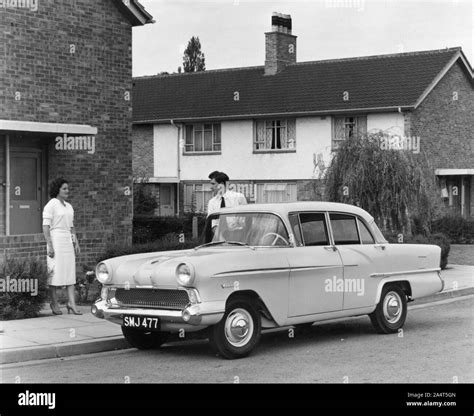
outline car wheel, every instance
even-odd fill
[[[407,313],[407,299],[406,295],[400,287],[396,285],[388,285],[383,288],[380,301],[377,306],[374,312],[369,315],[376,332],[384,334],[395,333],[404,325]]]
[[[261,320],[259,312],[253,304],[246,300],[240,299],[234,299],[228,303],[225,314],[220,322],[210,328],[209,337],[210,345],[215,352],[225,358],[230,359],[242,358],[250,354],[259,341],[261,334]]]
[[[157,332],[146,332],[135,329],[122,326],[122,332],[124,336],[131,345],[132,346],[139,349],[149,349],[158,347],[162,345],[165,341],[165,337],[163,333]]]

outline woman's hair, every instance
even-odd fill
[[[60,189],[63,185],[64,184],[69,182],[66,179],[62,178],[57,178],[51,183],[50,190],[50,196],[51,198],[55,198],[58,196]]]

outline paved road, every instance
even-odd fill
[[[260,344],[251,356],[245,359],[230,361],[215,357],[204,340],[172,343],[153,351],[126,350],[61,359],[44,360],[31,363],[6,365],[0,368],[0,375],[5,383],[88,383],[93,382],[116,383],[140,383],[147,382],[170,383],[189,382],[232,383],[236,382],[271,383],[344,383],[381,383],[470,383],[474,382],[473,348],[474,296],[467,297],[411,308],[402,335],[381,335],[375,334],[367,317],[314,325],[309,330],[291,332],[287,330],[264,334]]]

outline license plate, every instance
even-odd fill
[[[148,331],[159,331],[160,327],[159,318],[155,317],[139,316],[124,315],[123,318],[123,326],[125,327],[138,329]]]

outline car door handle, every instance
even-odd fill
[[[324,249],[330,251],[335,251],[337,250],[335,246],[324,246]]]
[[[386,249],[386,246],[382,244],[375,244],[374,247],[379,249],[384,250]]]

